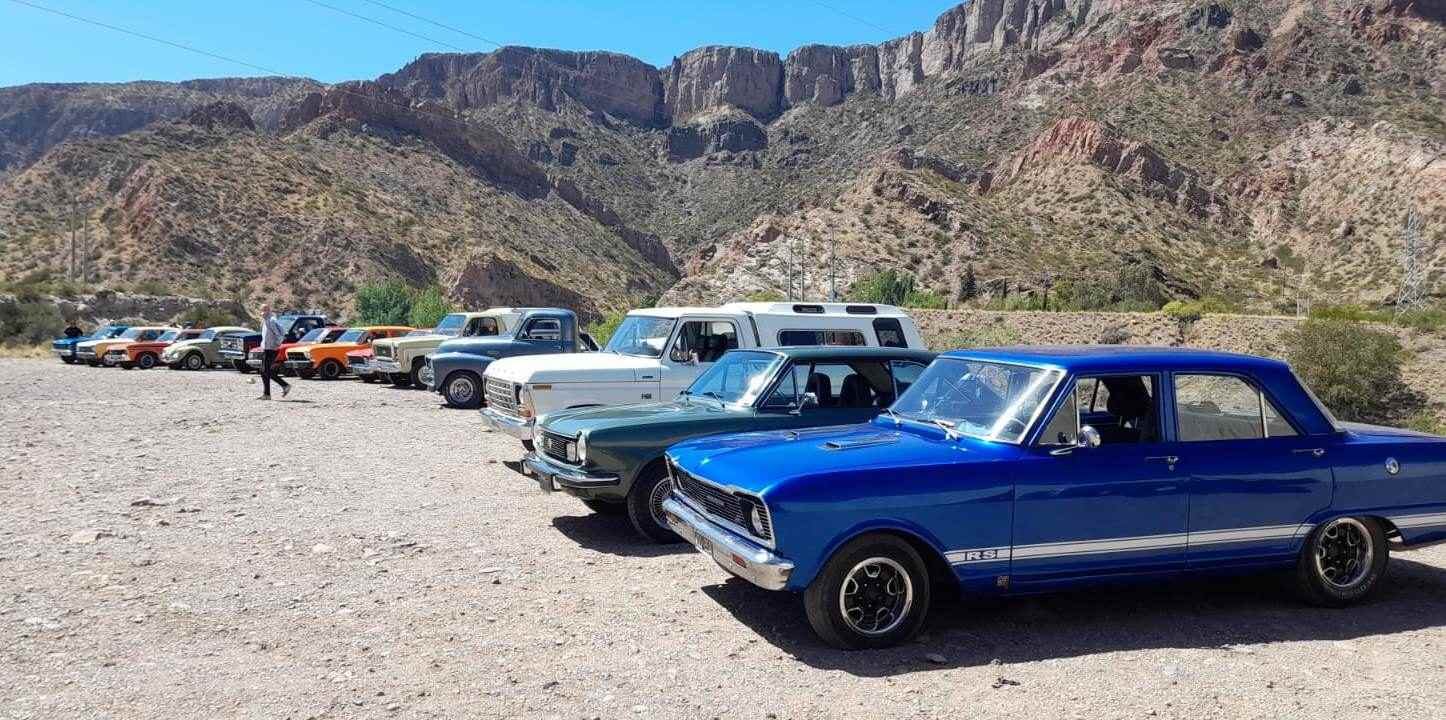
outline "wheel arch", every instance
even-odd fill
[[[822,552],[817,563],[810,566],[796,568],[794,576],[790,578],[790,585],[801,589],[811,583],[824,566],[846,545],[862,537],[873,535],[891,536],[906,542],[917,552],[924,561],[931,585],[951,588],[957,592],[957,579],[938,542],[926,531],[909,523],[897,522],[877,522],[856,526],[836,537]]]

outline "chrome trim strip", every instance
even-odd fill
[[[616,486],[621,482],[619,476],[614,474],[594,474],[580,468],[561,465],[538,453],[534,452],[526,455],[523,460],[525,466],[535,474],[539,473],[550,477],[559,485],[576,489],[586,489]]]
[[[951,550],[945,553],[946,560],[952,565],[958,565],[1024,559],[1040,559],[1181,548],[1269,540],[1292,539],[1308,533],[1310,524],[1251,527],[1170,534],[1045,543],[1008,547],[975,548]],[[1440,524],[1446,524],[1446,512],[1439,515],[1415,516],[1426,518],[1439,518]]]
[[[1437,525],[1446,525],[1446,512],[1441,513],[1434,513],[1386,517],[1398,528],[1413,528],[1429,527]]]

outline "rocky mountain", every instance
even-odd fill
[[[86,208],[103,283],[164,282],[195,292],[265,295],[344,309],[349,287],[384,274],[438,283],[466,302],[570,302],[589,312],[625,307],[663,292],[668,301],[712,301],[803,286],[815,298],[884,267],[909,270],[926,288],[952,297],[971,268],[989,293],[1028,290],[1045,275],[1105,287],[1124,265],[1143,264],[1169,296],[1220,295],[1260,308],[1291,305],[1303,290],[1333,301],[1388,301],[1399,286],[1400,227],[1409,209],[1425,218],[1429,290],[1440,295],[1446,270],[1446,0],[974,0],[943,13],[932,28],[871,46],[804,46],[784,55],[750,48],[704,46],[659,69],[625,55],[509,47],[491,53],[426,55],[376,80],[330,86],[272,79],[0,88],[0,275],[11,279],[64,268],[72,205]]]

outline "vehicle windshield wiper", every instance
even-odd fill
[[[926,421],[945,430],[947,439],[958,439],[959,435],[957,428],[957,423],[951,421],[935,418],[930,418]]]
[[[897,425],[904,419],[890,407],[887,407],[882,410],[882,414],[889,416]]]

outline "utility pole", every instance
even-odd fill
[[[836,237],[832,237],[829,241],[830,250],[829,267],[829,302],[838,302],[836,282],[836,247],[837,241]]]
[[[70,241],[69,266],[67,278],[71,281],[76,281],[78,267],[77,262],[77,243],[76,220],[76,202],[72,200],[70,208],[70,214],[68,220],[68,224],[70,231]]]

